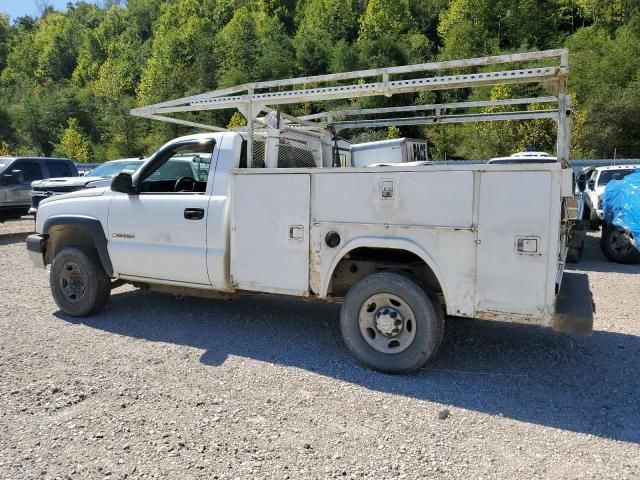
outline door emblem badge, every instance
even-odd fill
[[[113,233],[112,236],[113,238],[117,238],[134,239],[135,237],[135,235],[123,233]]]

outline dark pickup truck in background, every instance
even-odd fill
[[[75,177],[79,175],[76,165],[72,160],[59,158],[25,157],[0,157],[0,222],[10,219],[18,218],[28,213],[31,203],[31,182],[38,180],[59,177]]]

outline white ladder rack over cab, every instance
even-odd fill
[[[559,162],[566,163],[569,157],[571,98],[567,95],[568,61],[568,49],[552,50],[411,65],[250,83],[142,107],[131,110],[132,115],[215,131],[226,131],[224,128],[167,116],[174,113],[227,109],[237,109],[247,120],[247,126],[242,129],[248,133],[247,158],[253,158],[254,137],[256,122],[262,129],[268,122],[259,116],[264,112],[273,114],[275,108],[277,112],[275,128],[267,128],[264,164],[268,166],[277,166],[277,160],[270,158],[279,143],[274,141],[284,129],[317,130],[325,135],[324,145],[335,137],[335,130],[443,123],[457,123],[551,118],[557,121],[557,154]],[[477,101],[367,109],[329,111],[297,118],[279,111],[281,105],[376,96],[388,96],[424,91],[484,87],[521,83],[543,84],[552,95],[543,97],[519,98],[491,101]],[[491,107],[536,104],[555,104],[556,108],[501,112],[475,112],[449,113],[445,112]],[[380,118],[381,114],[434,112],[427,116],[390,117]],[[509,70],[481,71],[488,66],[515,64],[518,68]]]

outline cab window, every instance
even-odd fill
[[[19,183],[29,184],[33,181],[43,179],[43,174],[39,162],[29,161],[20,160],[15,162],[10,166],[10,170],[12,174],[18,175],[21,182],[16,182]]]
[[[49,173],[50,178],[70,177],[73,176],[71,169],[68,163],[64,162],[46,162]]]
[[[161,157],[153,165],[149,170],[142,173],[141,188],[141,193],[205,193],[210,170],[213,151],[215,144],[213,140],[204,142],[196,142],[179,145],[168,151],[161,153]]]

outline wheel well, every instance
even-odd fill
[[[444,297],[441,285],[433,271],[421,257],[407,250],[382,248],[361,247],[350,251],[339,261],[332,273],[328,291],[329,295],[336,297],[343,297],[351,286],[366,275],[379,271],[394,271],[410,277],[415,281],[426,291],[434,295],[440,302],[444,304]]]
[[[55,225],[50,228],[48,233],[47,246],[45,256],[45,260],[47,264],[51,263],[59,251],[66,247],[78,247],[83,246],[85,247],[96,248],[92,234],[86,229],[78,226],[70,225]]]

